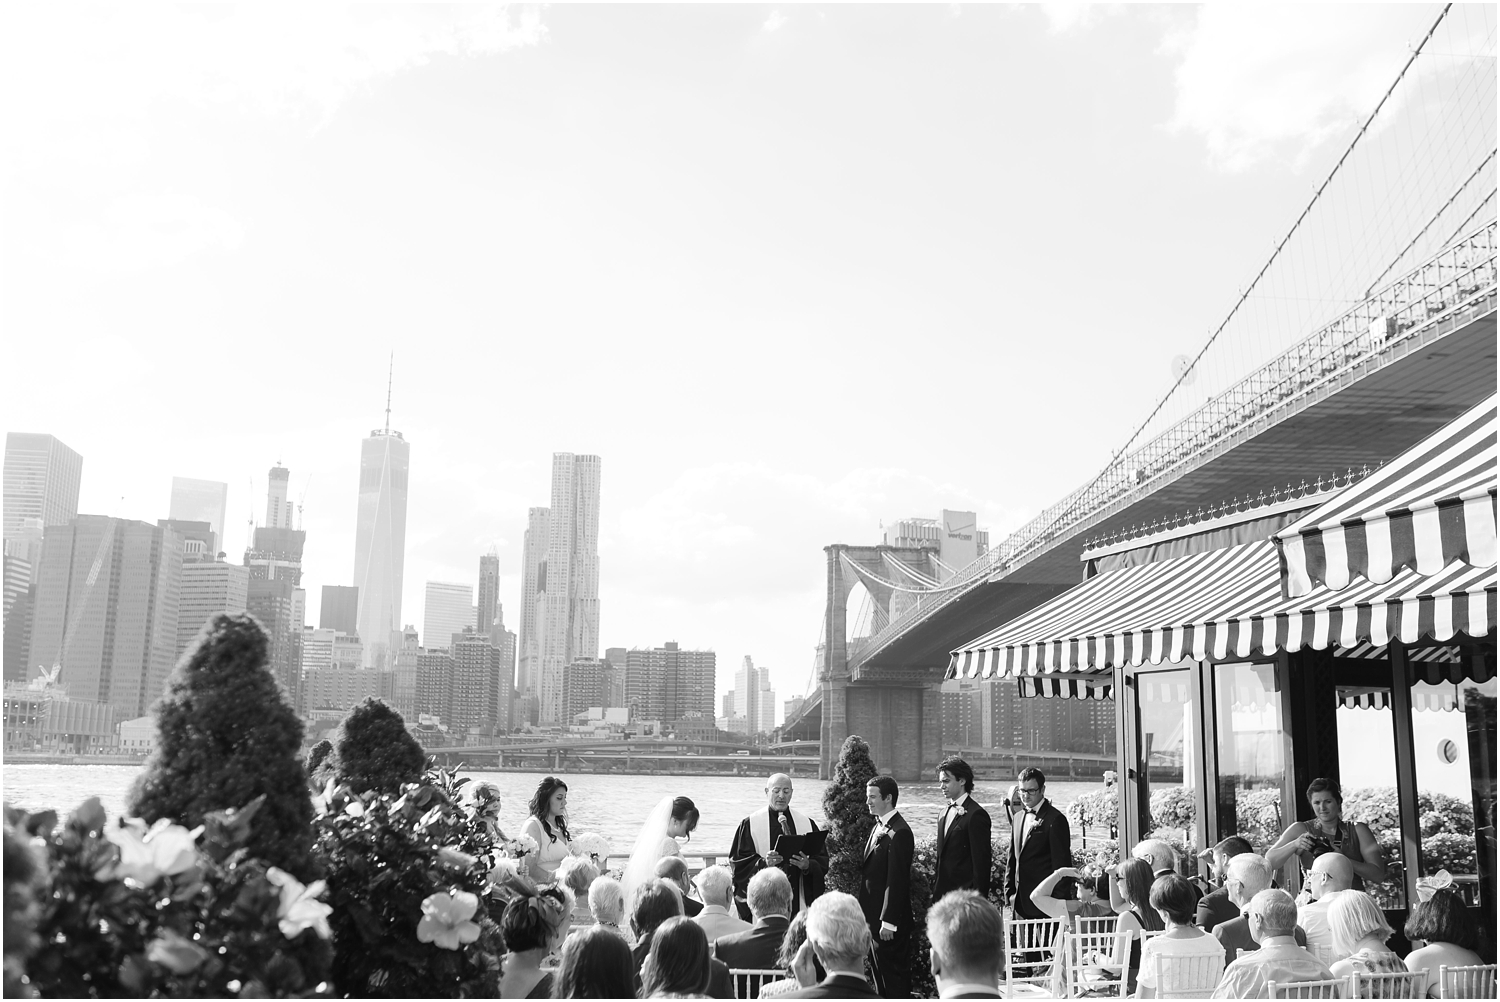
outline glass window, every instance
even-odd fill
[[[1286,769],[1279,690],[1275,663],[1227,663],[1214,666],[1214,681],[1218,779],[1216,797],[1218,828],[1221,837],[1236,834],[1248,839],[1259,854],[1275,843],[1284,829],[1281,798]]]
[[[1492,679],[1482,684],[1466,681],[1461,683],[1416,681],[1412,686],[1413,730],[1423,876],[1446,870],[1453,876],[1453,885],[1470,905],[1478,904],[1479,871],[1476,855],[1474,805],[1474,791],[1481,786],[1480,778],[1472,774],[1467,720],[1472,711],[1480,711],[1485,698],[1493,705],[1497,683]]]
[[[1366,889],[1386,910],[1406,908],[1405,881],[1397,790],[1394,729],[1389,687],[1361,686],[1357,688],[1340,688],[1336,717],[1339,750],[1340,782],[1344,796],[1343,821],[1367,823],[1383,852],[1387,866],[1387,878],[1377,883],[1366,883]]]
[[[1200,842],[1201,819],[1197,818],[1193,783],[1199,756],[1194,739],[1194,690],[1190,669],[1168,670],[1137,675],[1138,762],[1142,763],[1140,794],[1150,811],[1150,831],[1173,842],[1190,866],[1195,857],[1194,847]]]

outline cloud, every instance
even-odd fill
[[[774,32],[778,30],[787,23],[788,18],[778,10],[772,10],[766,21],[762,25],[762,31],[769,33]]]
[[[113,200],[99,221],[77,222],[60,227],[55,242],[37,244],[38,252],[63,256],[69,264],[108,274],[136,274],[157,268],[172,266],[205,251],[231,251],[239,246],[245,233],[239,222],[226,211],[203,203],[197,196],[180,194],[135,194]]]
[[[1418,27],[1409,8],[1398,6],[1349,7],[1338,5],[1225,5],[1200,6],[1193,26],[1167,36],[1161,50],[1180,59],[1175,75],[1176,101],[1170,129],[1201,135],[1212,164],[1222,171],[1243,171],[1268,160],[1300,169],[1319,144],[1347,132],[1371,111],[1408,56],[1412,32]]]
[[[1041,4],[1041,10],[1048,23],[1049,33],[1060,34],[1076,29],[1084,29],[1092,26],[1102,16],[1118,12],[1120,4],[1101,4],[1057,2]]]

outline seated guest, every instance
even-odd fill
[[[713,963],[709,953],[708,942],[701,927],[686,917],[679,916],[668,919],[659,926],[652,937],[651,947],[642,967],[642,998],[707,998]]]
[[[764,999],[784,997],[791,992],[799,990],[800,986],[793,971],[793,964],[798,952],[806,940],[806,911],[800,911],[791,919],[779,951],[775,968],[785,971],[788,976],[782,979],[763,983],[759,986],[758,997]],[[815,981],[821,981],[826,973],[817,969]],[[753,992],[751,997],[757,997]]]
[[[620,883],[614,877],[600,876],[591,884],[588,894],[589,909],[596,925],[608,928],[620,933],[630,943],[632,938],[624,927],[625,917],[625,904]]]
[[[579,856],[570,856],[560,863],[556,871],[557,881],[571,892],[576,903],[572,918],[574,925],[589,924],[592,920],[589,904],[588,893],[593,881],[599,877],[598,867],[587,857]]]
[[[633,958],[629,946],[621,935],[605,926],[596,925],[575,932],[568,936],[560,951],[553,992],[553,998],[632,998],[635,992]]]
[[[688,917],[696,916],[703,908],[703,904],[690,896],[691,886],[688,864],[683,857],[674,855],[661,858],[656,865],[655,874],[657,878],[668,880],[676,886],[682,896],[683,912]]]
[[[541,962],[564,940],[573,906],[572,898],[565,889],[553,885],[534,895],[521,896],[511,901],[502,914],[500,926],[507,953],[499,988],[500,998],[548,998],[552,993],[554,974],[541,972]]]
[[[1348,890],[1336,895],[1328,911],[1336,960],[1331,969],[1335,977],[1347,977],[1356,972],[1365,974],[1406,973],[1407,967],[1401,957],[1387,947],[1387,941],[1395,932],[1387,923],[1384,913],[1369,895],[1363,891]]]
[[[1168,969],[1163,975],[1164,983],[1158,985],[1155,958],[1186,958],[1207,957],[1212,971],[1208,984],[1216,984],[1224,969],[1223,950],[1216,939],[1193,925],[1197,899],[1194,886],[1184,877],[1174,873],[1157,877],[1148,895],[1150,903],[1162,918],[1166,930],[1163,935],[1148,940],[1142,949],[1138,981],[1140,998],[1175,997],[1194,990],[1195,985],[1173,982],[1173,973]]]
[[[1132,852],[1132,858],[1144,860],[1151,865],[1153,878],[1178,873],[1179,859],[1177,851],[1165,839],[1151,838],[1138,843]],[[1202,894],[1195,884],[1193,885],[1194,907]],[[1111,903],[1117,912],[1120,910],[1116,902],[1112,899]]]
[[[1068,918],[1074,916],[1090,916],[1105,917],[1115,914],[1106,901],[1101,900],[1099,894],[1100,884],[1094,876],[1087,875],[1073,866],[1059,868],[1044,878],[1030,893],[1031,904],[1049,918]],[[1053,897],[1054,889],[1064,880],[1076,881],[1077,897],[1066,899]]]
[[[1214,993],[1215,998],[1268,998],[1268,982],[1274,981],[1279,984],[1332,979],[1333,975],[1324,963],[1303,947],[1298,945],[1292,933],[1297,914],[1295,902],[1285,891],[1266,888],[1240,904],[1242,915],[1236,921],[1246,921],[1259,948],[1243,953],[1229,966]]]
[[[1299,900],[1298,924],[1305,930],[1309,949],[1321,956],[1333,957],[1334,945],[1329,913],[1333,901],[1341,892],[1351,889],[1355,875],[1351,860],[1338,853],[1325,853],[1317,857],[1307,875],[1303,895]]]
[[[808,907],[807,928],[808,938],[794,960],[794,972],[803,987],[782,997],[787,998],[838,999],[847,998],[880,998],[865,974],[865,963],[871,947],[871,934],[861,906],[855,896],[841,892],[825,892]],[[821,980],[815,980],[814,957],[827,973]]]
[[[1239,836],[1228,836],[1210,850],[1206,850],[1214,877],[1220,882],[1220,886],[1210,891],[1199,901],[1196,914],[1196,924],[1205,932],[1211,932],[1218,923],[1238,916],[1240,911],[1236,904],[1232,901],[1223,883],[1226,878],[1228,862],[1239,855],[1253,852],[1252,848],[1248,841]]]
[[[1269,862],[1263,857],[1252,852],[1237,855],[1229,860],[1224,875],[1224,887],[1238,912],[1259,893],[1271,888],[1272,872]],[[1212,934],[1223,947],[1226,965],[1231,964],[1239,954],[1258,949],[1260,944],[1251,933],[1247,918],[1242,914],[1216,924]],[[1295,927],[1291,933],[1299,945],[1305,946],[1308,940],[1301,927]]]
[[[1078,908],[1072,912],[1075,918],[1109,917],[1115,914],[1109,903],[1109,875],[1102,872],[1085,872],[1077,883],[1078,895]]]
[[[654,878],[637,889],[632,917],[636,941],[632,951],[638,990],[642,983],[642,967],[651,950],[653,935],[668,920],[682,915],[681,896],[676,886],[661,878]],[[734,997],[727,966],[716,959],[712,964],[708,991],[711,996],[717,998]]]
[[[1472,915],[1457,894],[1449,890],[1437,890],[1429,900],[1419,902],[1412,910],[1403,931],[1415,948],[1405,959],[1408,970],[1427,972],[1427,997],[1439,998],[1439,970],[1441,966],[1454,967],[1483,965],[1484,961],[1474,949],[1480,945],[1479,930]]]
[[[779,868],[762,869],[749,880],[746,897],[753,921],[750,929],[718,938],[715,945],[715,955],[734,969],[770,969],[776,967],[776,958],[787,929],[792,905],[792,890],[790,882]]]
[[[702,903],[702,910],[694,917],[711,943],[723,936],[751,929],[751,924],[739,918],[733,897],[733,872],[729,867],[721,865],[707,866],[700,872],[694,882]]]
[[[1002,963],[1001,951],[998,947],[1002,934],[1000,913],[992,903],[972,890],[957,890],[947,894],[927,911],[926,930],[930,944],[929,957],[930,968],[941,998],[998,998]]]
[[[1149,901],[1152,884],[1151,863],[1141,859],[1130,859],[1115,867],[1111,898],[1124,901],[1124,911],[1119,913],[1113,949],[1106,955],[1095,953],[1088,958],[1088,966],[1101,968],[1108,976],[1118,979],[1122,977],[1126,984],[1126,995],[1136,991],[1141,955],[1141,932],[1165,929],[1164,922]]]

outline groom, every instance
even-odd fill
[[[827,851],[813,857],[804,853],[787,860],[774,851],[775,838],[782,834],[803,834],[817,829],[817,825],[804,814],[790,807],[793,791],[791,778],[785,774],[773,774],[766,782],[767,809],[753,813],[740,823],[731,846],[730,861],[734,868],[734,893],[741,917],[750,920],[746,894],[751,876],[768,866],[780,867],[791,883],[794,914],[822,894],[828,865]]]

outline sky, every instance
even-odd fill
[[[517,627],[526,508],[548,504],[552,452],[601,455],[601,646],[714,648],[723,692],[744,655],[769,668],[780,700],[804,692],[821,632],[826,544],[879,542],[882,521],[974,509],[994,542],[1098,471],[1172,383],[1172,358],[1198,350],[1437,15],[1437,5],[553,6],[11,5],[0,8],[0,317],[4,333],[6,431],[52,432],[84,457],[81,511],[154,521],[166,517],[173,475],[229,483],[228,553],[242,553],[249,519],[264,523],[267,468],[281,462],[303,507],[310,620],[323,584],[352,584],[359,442],[383,421],[392,358],[391,422],[412,445],[403,618],[420,627],[425,581],[476,581],[479,555],[496,549],[507,624]]]

